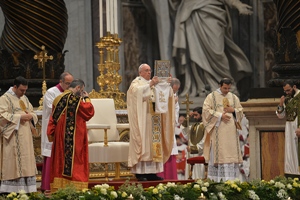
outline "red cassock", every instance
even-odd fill
[[[62,188],[69,184],[73,184],[76,188],[81,189],[88,188],[89,171],[88,152],[88,140],[87,135],[86,122],[93,117],[94,113],[93,105],[89,102],[85,102],[80,98],[76,100],[72,99],[76,96],[71,95],[67,100],[63,101],[65,93],[55,99],[53,105],[53,112],[50,118],[47,131],[47,135],[53,138],[52,152],[51,157],[51,162],[50,179],[51,191],[55,191],[59,188]],[[70,103],[69,99],[74,100]]]
[[[182,154],[182,157],[177,159],[177,166],[176,164],[177,168],[177,172],[178,171],[183,174],[185,173],[186,163],[186,157],[185,153],[186,155],[185,151],[181,151],[183,152],[178,152],[180,153],[176,156],[179,157],[179,154]]]

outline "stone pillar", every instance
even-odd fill
[[[279,99],[271,98],[263,98],[261,99],[251,99],[246,102],[241,103],[244,109],[244,113],[246,117],[249,121],[249,135],[250,157],[250,179],[260,179],[269,180],[274,178],[280,175],[284,176],[284,139],[285,119],[279,119],[275,113],[277,106],[279,103]]]
[[[92,9],[96,9],[91,7],[91,1],[81,0],[64,0],[65,2],[69,19],[68,26],[68,33],[64,47],[64,51],[68,51],[65,57],[65,70],[71,72],[75,78],[81,78],[85,83],[85,90],[89,92],[92,90],[97,83],[93,77],[93,48],[97,49],[96,44],[99,40],[93,41],[92,34],[95,29],[92,28]],[[97,73],[96,75],[98,76],[98,70],[94,69]]]

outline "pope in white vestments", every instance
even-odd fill
[[[150,66],[146,64],[142,64],[139,68],[139,76],[133,80],[127,92],[127,106],[130,129],[130,139],[128,165],[131,169],[131,172],[136,175],[136,177],[139,181],[160,180],[162,179],[155,174],[163,171],[163,163],[167,161],[171,153],[174,141],[174,128],[175,124],[174,101],[173,92],[170,86],[164,87],[168,83],[159,83],[159,79],[155,76],[151,81],[151,70]],[[157,98],[155,96],[155,91],[159,87],[163,88],[162,89]],[[167,111],[164,113],[158,113],[157,110],[162,112]]]
[[[19,76],[14,81],[14,86],[12,87],[0,97],[0,133],[1,138],[0,147],[0,155],[1,159],[0,164],[1,175],[0,192],[18,192],[23,189],[27,193],[37,191],[36,184],[36,163],[34,153],[32,133],[31,129],[38,120],[37,115],[33,112],[33,108],[27,97],[24,95],[28,87],[28,83],[26,79]]]

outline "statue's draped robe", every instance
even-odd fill
[[[251,75],[252,69],[250,64],[247,58],[240,48],[233,41],[231,33],[231,21],[227,6],[224,1],[216,0],[183,0],[178,8],[176,16],[173,46],[173,56],[179,59],[180,64],[179,67],[180,74],[185,74],[185,86],[182,94],[188,93],[192,89],[192,95],[205,91],[205,86],[209,85],[212,91],[218,88],[218,81],[225,77],[235,80],[236,83],[245,77]],[[235,91],[235,87],[231,89]]]
[[[89,102],[84,102],[81,97],[75,96],[68,90],[56,97],[53,103],[53,111],[49,121],[47,132],[50,141],[53,141],[51,159],[51,172],[50,181],[51,191],[55,191],[60,188],[64,188],[69,184],[73,184],[78,189],[88,188],[89,171],[88,156],[88,143],[86,122],[94,116],[94,106]]]
[[[230,92],[228,92],[226,96],[222,95],[219,89],[213,92],[208,95],[204,102],[203,107],[203,123],[205,127],[205,131],[204,154],[205,160],[209,163],[208,170],[208,178],[218,181],[220,181],[222,178],[224,182],[226,180],[238,178],[238,164],[242,163],[242,159],[239,141],[239,134],[235,124],[235,120],[240,123],[243,116],[243,109],[237,96]],[[226,123],[221,120],[222,113],[224,112],[224,108],[223,103],[224,98],[227,98],[229,102],[229,106],[233,107],[235,110],[234,114],[232,113],[226,113],[226,115],[231,116],[230,121]],[[226,165],[229,168],[233,169],[234,165],[234,171],[229,171],[228,175],[223,172],[218,170],[226,169]]]
[[[137,174],[141,174],[158,173],[163,171],[163,163],[167,161],[171,153],[174,140],[174,128],[175,124],[174,115],[175,117],[174,108],[174,104],[175,106],[172,89],[170,93],[170,98],[168,95],[168,113],[158,114],[156,119],[161,119],[155,123],[161,124],[158,129],[161,130],[160,142],[161,154],[162,158],[160,159],[154,158],[155,149],[153,143],[153,131],[155,131],[153,125],[153,114],[151,110],[154,106],[149,101],[155,100],[154,96],[153,87],[151,89],[148,81],[141,77],[138,77],[133,80],[127,93],[127,106],[130,129],[130,140],[129,151],[128,166],[132,168],[130,172]]]
[[[21,100],[25,103],[26,111],[33,116],[34,123],[38,122],[37,115],[33,112],[33,108],[27,97],[24,95],[19,99],[12,90],[11,87],[5,94],[0,97],[0,127],[1,135],[0,150],[1,162],[0,166],[1,172],[1,183],[0,192],[17,192],[20,190],[24,190],[27,192],[36,192],[36,163],[34,153],[33,140],[29,122],[21,122],[20,119],[22,114],[27,114],[21,108],[19,102]]]
[[[290,120],[286,111],[286,106],[288,105],[284,105],[285,108],[281,114],[277,112],[277,116],[282,119],[285,117],[287,118],[285,129],[285,146],[284,167],[284,172],[290,174],[299,174],[299,167],[298,146],[298,137],[297,137],[295,132],[298,127],[299,127],[299,123],[298,121],[299,117],[300,101],[298,100],[290,107],[294,107],[293,111],[292,109],[290,115],[296,116],[295,118],[291,119]],[[300,94],[300,90],[297,90],[295,97],[299,98]]]

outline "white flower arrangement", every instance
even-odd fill
[[[181,200],[200,199],[217,199],[221,200],[240,199],[249,199],[253,200],[268,199],[284,200],[291,199],[299,199],[300,195],[300,183],[298,178],[293,179],[281,177],[277,177],[273,180],[268,181],[262,180],[257,180],[246,182],[241,182],[237,180],[222,182],[216,182],[209,180],[197,180],[192,183],[183,184],[178,184],[170,182],[163,184],[161,183],[154,187],[144,188],[139,184],[131,183],[127,180],[117,191],[114,187],[107,184],[97,185],[89,189],[84,189],[80,191],[76,190],[75,186],[70,186],[60,189],[49,197],[44,196],[42,193],[36,193],[26,194],[25,191],[13,192],[5,196],[0,196],[0,200],[51,200],[74,199],[87,199],[120,200],[134,200],[139,199],[143,200],[154,199],[160,200],[169,199]]]

